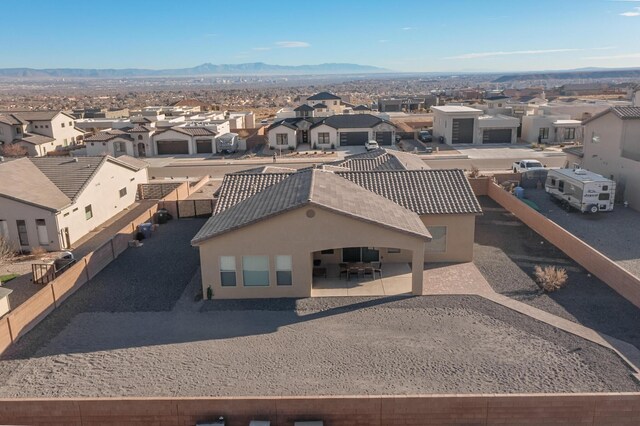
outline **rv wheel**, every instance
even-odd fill
[[[589,209],[590,213],[597,213],[599,210],[597,205],[592,205]]]

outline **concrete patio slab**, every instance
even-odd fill
[[[410,294],[412,289],[411,282],[411,269],[409,264],[403,263],[398,264],[384,264],[381,277],[372,278],[368,276],[366,277],[352,277],[348,280],[344,277],[339,277],[339,272],[338,265],[326,265],[327,271],[327,277],[314,277],[312,292],[312,297],[371,296],[380,296],[406,294]]]

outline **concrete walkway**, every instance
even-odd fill
[[[480,296],[493,302],[552,326],[563,331],[573,334],[614,351],[634,370],[634,376],[640,381],[640,350],[631,344],[601,333],[577,323],[570,321],[502,295],[495,292],[473,263],[455,264],[432,267],[424,270],[424,280],[425,284],[424,295],[453,295],[470,294]]]
[[[410,294],[412,289],[412,274],[411,269],[408,263],[390,263],[384,265],[382,269],[382,276],[378,278],[364,277],[353,277],[349,280],[339,277],[338,265],[327,265],[327,277],[314,277],[311,297],[318,297],[370,296],[384,296],[404,294]]]

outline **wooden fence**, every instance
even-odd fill
[[[137,230],[139,224],[151,221],[155,213],[165,200],[160,200],[158,204],[145,211],[116,233],[104,244],[82,258],[65,272],[44,286],[35,294],[15,309],[0,319],[0,354],[6,350],[9,346],[23,336],[83,285],[97,274],[128,248],[128,244]],[[186,181],[166,196],[170,200],[177,200],[201,187],[209,180],[208,176],[190,186]]]

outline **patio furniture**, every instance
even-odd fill
[[[382,270],[382,266],[381,262],[377,261],[378,262],[371,262],[371,265],[373,269],[373,275],[374,279],[375,277],[376,272],[379,276],[379,278],[381,278]]]
[[[354,275],[359,279],[361,268],[352,266],[348,268],[347,276],[347,280],[350,280],[351,276]]]
[[[325,267],[314,267],[313,270],[313,276],[316,277],[322,277],[327,278],[327,268]]]
[[[344,273],[345,277],[346,278],[348,279],[348,267],[347,263],[339,263],[339,278],[341,278]]]
[[[375,279],[375,277],[374,268],[371,266],[367,266],[363,268],[363,277],[367,278],[365,277],[368,275],[369,275],[373,278],[371,279]]]

